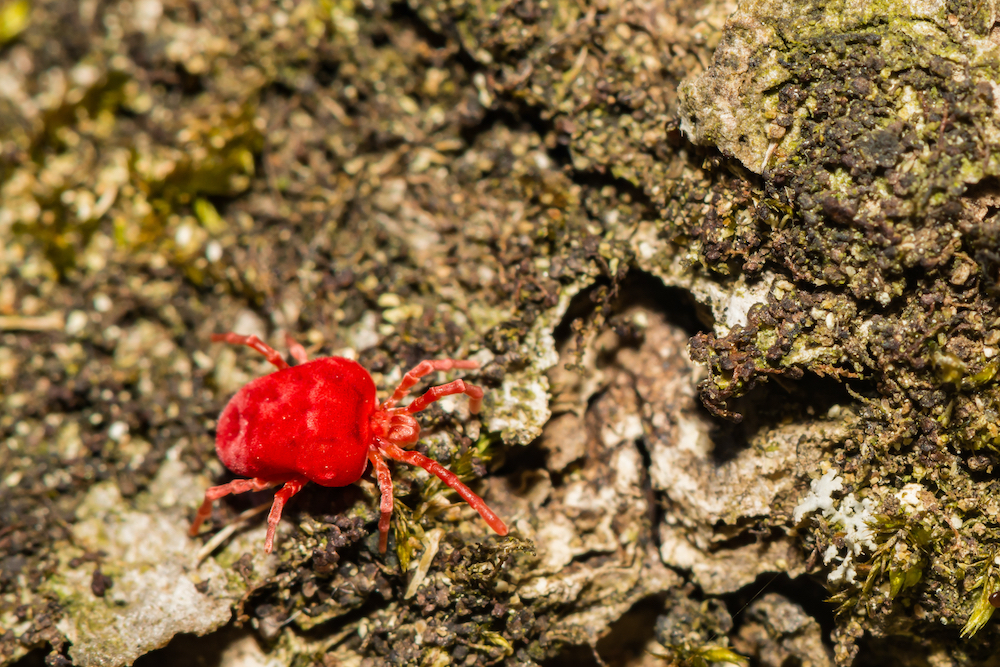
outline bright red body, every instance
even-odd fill
[[[279,485],[268,518],[265,551],[270,553],[284,504],[309,481],[330,487],[346,486],[360,479],[370,461],[380,488],[379,550],[385,552],[393,503],[392,479],[385,457],[419,466],[440,478],[470,504],[499,535],[507,535],[507,527],[491,509],[450,471],[420,453],[404,449],[419,440],[420,427],[413,415],[446,395],[465,394],[470,398],[469,411],[476,414],[483,400],[483,390],[460,379],[431,388],[404,408],[396,406],[419,380],[432,372],[479,367],[475,361],[446,359],[424,361],[406,373],[391,396],[379,406],[376,400],[376,388],[369,373],[356,362],[337,356],[308,361],[305,349],[288,337],[291,355],[299,364],[291,367],[279,354],[254,335],[214,334],[212,340],[248,346],[263,354],[278,371],[248,383],[228,402],[218,422],[216,449],[221,461],[233,472],[248,478],[209,488],[189,530],[195,537],[201,524],[210,517],[213,501],[230,494],[261,490]]]
[[[376,408],[376,388],[369,373],[355,361],[339,357],[327,357],[284,369],[256,379],[245,386],[233,397],[222,412],[217,429],[216,448],[221,461],[234,473],[243,476],[282,482],[301,476],[326,487],[344,486],[355,482],[363,475],[368,463],[368,452],[371,441],[370,418]]]

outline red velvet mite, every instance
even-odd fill
[[[404,408],[395,406],[422,377],[436,371],[478,368],[475,361],[445,359],[424,361],[407,372],[391,396],[379,406],[376,397],[376,387],[369,373],[355,361],[338,356],[309,361],[304,348],[288,337],[290,352],[299,365],[289,366],[279,353],[256,337],[229,333],[212,335],[212,341],[246,345],[263,354],[278,370],[244,385],[224,408],[218,423],[216,447],[219,458],[234,473],[248,478],[209,488],[188,532],[195,537],[202,522],[210,516],[213,502],[226,495],[261,490],[280,485],[270,510],[264,550],[270,554],[283,507],[308,481],[329,487],[341,487],[358,481],[371,461],[380,489],[379,550],[385,553],[393,501],[392,479],[384,457],[420,466],[456,491],[501,536],[508,534],[507,526],[482,500],[445,467],[422,454],[404,449],[418,441],[421,427],[413,415],[444,396],[465,393],[470,399],[470,413],[477,414],[482,402],[483,390],[460,379],[431,388]]]

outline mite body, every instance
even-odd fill
[[[218,424],[216,448],[221,461],[234,473],[248,478],[209,488],[189,531],[195,537],[202,522],[210,516],[213,502],[227,494],[261,490],[278,486],[268,518],[265,552],[272,551],[275,532],[285,503],[309,481],[330,487],[344,486],[358,481],[371,461],[380,489],[379,551],[385,552],[393,503],[392,481],[385,457],[420,466],[441,479],[471,505],[498,534],[507,535],[507,527],[491,509],[450,471],[420,453],[403,449],[419,440],[420,427],[413,415],[444,396],[464,393],[470,397],[470,412],[478,413],[484,390],[461,379],[431,388],[404,408],[395,406],[423,376],[436,371],[477,368],[477,362],[447,359],[423,361],[406,374],[390,398],[380,405],[376,398],[376,387],[369,373],[358,362],[337,356],[308,361],[304,348],[289,338],[291,354],[300,365],[289,366],[281,355],[255,337],[230,333],[212,335],[212,340],[247,345],[264,355],[278,370],[243,386],[224,408]]]

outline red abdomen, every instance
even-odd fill
[[[376,389],[369,373],[355,361],[338,357],[327,357],[278,371],[250,382],[232,398],[220,416],[216,441],[218,455],[227,468],[239,475],[273,481],[282,481],[295,477],[303,477],[325,486],[344,486],[357,481],[365,471],[370,440],[369,419],[376,406]]]

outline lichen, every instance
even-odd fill
[[[231,606],[247,591],[249,583],[225,570],[213,560],[195,564],[187,533],[175,517],[178,509],[197,500],[202,480],[186,473],[174,454],[160,470],[160,477],[152,480],[151,487],[162,492],[147,499],[137,497],[138,510],[127,510],[116,485],[102,482],[91,487],[77,509],[70,542],[58,543],[52,547],[61,559],[55,573],[45,581],[40,591],[59,600],[62,612],[57,628],[72,645],[68,652],[75,664],[111,667],[130,664],[149,651],[163,647],[178,633],[204,634],[219,628],[231,619]],[[237,552],[262,538],[258,530],[227,546]],[[255,564],[259,576],[268,577],[274,564],[261,557]],[[106,589],[95,588],[96,571],[106,578]]]
[[[808,514],[818,509],[822,509],[822,516],[842,533],[842,546],[831,543],[822,555],[824,564],[829,566],[836,561],[840,561],[828,574],[828,581],[833,584],[856,584],[855,558],[872,555],[877,548],[871,526],[876,519],[873,513],[874,502],[869,498],[857,499],[851,492],[835,504],[831,494],[842,489],[842,480],[836,476],[836,471],[830,471],[811,483],[811,491],[793,511],[793,520],[798,523]],[[847,552],[840,553],[845,547]]]

